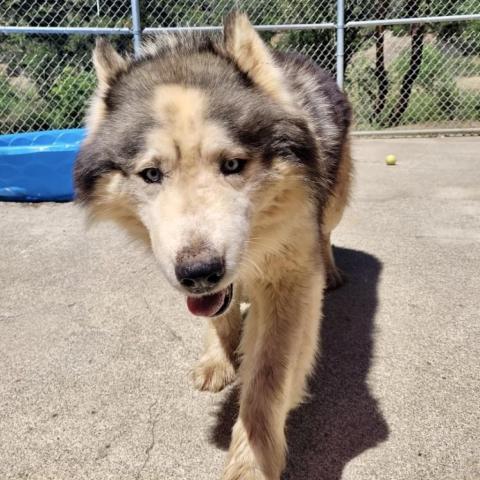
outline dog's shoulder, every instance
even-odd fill
[[[352,112],[350,104],[344,92],[338,86],[331,73],[317,65],[312,59],[300,53],[294,52],[285,52],[275,51],[275,59],[284,71],[292,86],[296,94],[300,96],[301,100],[313,110],[313,112],[318,117],[318,109],[313,109],[315,105],[323,109],[323,111],[327,110],[331,117],[329,120],[333,121],[342,134],[347,132],[351,124]]]

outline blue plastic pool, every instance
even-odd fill
[[[69,130],[57,130],[5,135],[0,136],[0,200],[36,202],[41,201],[65,201],[72,200],[74,195],[72,174],[74,161],[85,134],[84,129],[73,129]]]

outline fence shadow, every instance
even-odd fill
[[[388,426],[380,411],[376,401],[371,395],[366,383],[373,352],[374,318],[377,306],[377,285],[381,270],[381,263],[374,256],[355,250],[336,248],[335,253],[338,265],[348,274],[349,282],[340,289],[326,294],[324,305],[324,317],[321,329],[320,346],[320,358],[310,385],[311,401],[292,412],[287,425],[289,450],[288,463],[282,480],[340,480],[346,464],[364,451],[387,439],[388,435]],[[211,432],[211,441],[221,449],[228,448],[232,427],[238,411],[237,404],[238,392],[231,390],[216,413],[216,420]]]

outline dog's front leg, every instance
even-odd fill
[[[232,433],[232,439],[223,480],[279,480],[285,464],[286,443],[284,430],[288,412],[301,401],[305,388],[306,379],[312,368],[316,349],[324,277],[321,273],[303,274],[287,271],[280,280],[256,285],[252,297],[251,309],[245,323],[241,344],[242,362],[240,369],[241,391],[239,416]]]
[[[221,390],[235,379],[236,374],[235,369],[236,357],[241,331],[241,315],[239,302],[238,298],[234,298],[234,303],[226,314],[217,318],[208,319],[205,351],[198,364],[193,371],[193,378],[194,384],[197,389],[206,391],[217,392]]]

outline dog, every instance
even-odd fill
[[[192,375],[197,389],[217,392],[236,379],[240,387],[240,404],[222,480],[279,480],[286,461],[285,423],[289,412],[303,401],[315,360],[324,289],[338,287],[344,279],[334,262],[330,237],[348,202],[352,168],[349,143],[351,105],[330,76],[303,55],[270,51],[243,13],[233,12],[225,18],[222,34],[188,33],[163,35],[145,44],[138,58],[122,56],[104,39],[98,40],[93,56],[98,83],[86,121],[87,135],[76,160],[74,175],[76,196],[92,218],[114,220],[148,245],[170,285],[184,293],[190,313],[208,318],[207,347]],[[247,314],[242,316],[240,305],[244,300],[250,304]]]

